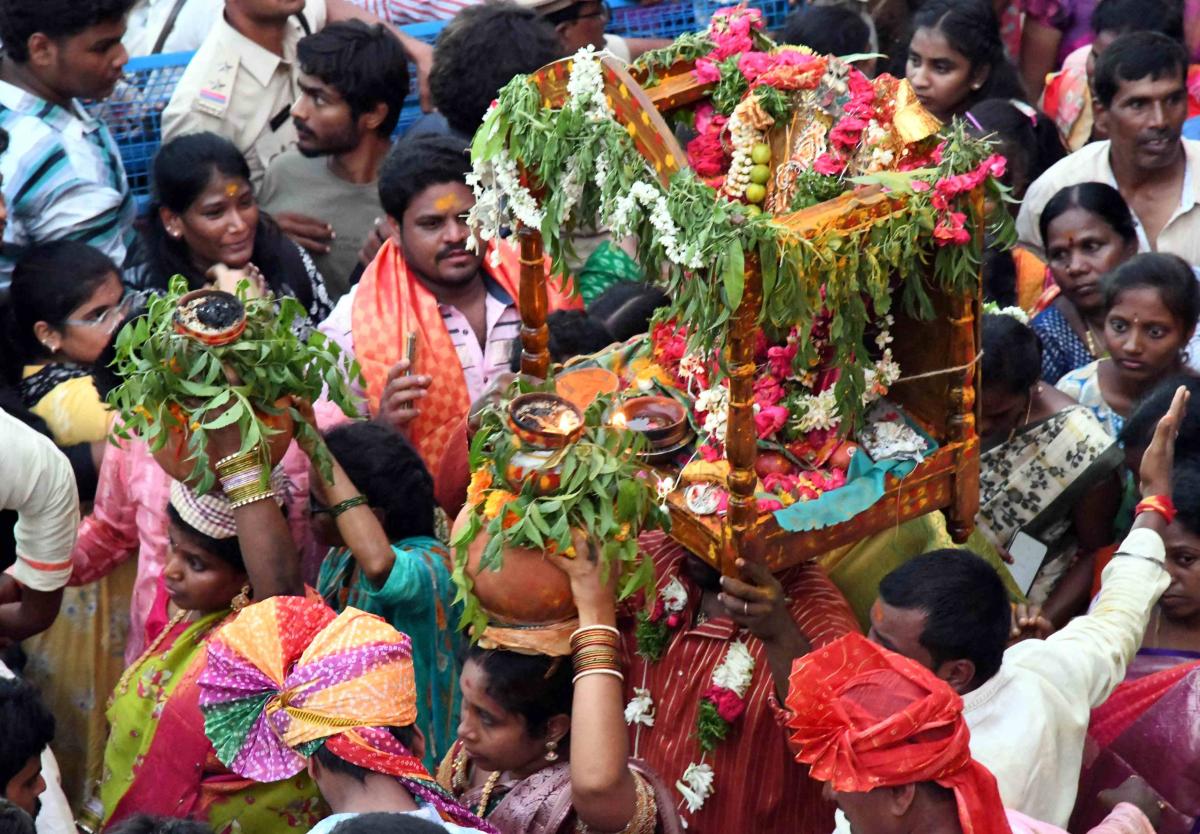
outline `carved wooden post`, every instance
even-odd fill
[[[965,367],[953,376],[949,391],[950,415],[946,425],[949,442],[963,444],[952,483],[953,501],[947,513],[947,529],[955,543],[964,543],[972,532],[979,507],[979,456],[967,452],[978,448],[977,426],[979,403],[977,393],[979,378],[975,361],[981,348],[981,282],[977,282],[977,288],[974,294],[954,297],[951,302],[950,367]],[[978,188],[971,194],[971,210],[977,223],[977,236],[982,244],[985,211],[982,189]]]
[[[520,333],[522,343],[521,372],[541,379],[547,378],[550,365],[550,356],[548,348],[548,328],[546,324],[548,303],[542,241],[539,230],[521,226],[518,231],[520,250],[520,279],[518,304],[522,322]]]
[[[754,350],[756,341],[757,321],[762,299],[761,274],[757,257],[747,252],[745,260],[745,280],[742,300],[730,322],[728,331],[730,387],[730,403],[726,434],[726,453],[731,469],[728,484],[730,495],[728,510],[727,540],[720,567],[727,576],[737,574],[734,561],[738,556],[748,555],[745,543],[753,533],[758,514],[754,494],[757,481],[755,470],[757,435],[755,428],[753,387],[755,376]]]

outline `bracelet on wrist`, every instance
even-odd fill
[[[274,499],[275,494],[271,489],[259,492],[255,492],[239,499],[231,501],[230,508],[235,509],[266,499]]]
[[[357,495],[328,508],[328,512],[331,518],[335,519],[350,509],[357,506],[364,506],[368,504],[367,498],[362,495]]]
[[[1174,521],[1177,511],[1171,499],[1168,495],[1159,494],[1143,498],[1135,507],[1134,512],[1135,516],[1147,512],[1154,512],[1160,515],[1169,526]]]

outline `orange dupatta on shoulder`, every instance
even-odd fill
[[[409,333],[416,333],[416,370],[433,378],[427,394],[419,403],[419,415],[408,424],[406,434],[432,472],[437,472],[444,450],[472,405],[456,349],[446,329],[436,298],[407,268],[398,245],[389,238],[363,274],[352,305],[351,328],[355,354],[367,386],[368,405],[372,416],[377,415],[389,370],[402,358]],[[481,266],[516,302],[519,296],[520,259],[516,248],[504,242],[491,242]],[[547,279],[548,310],[582,306],[580,301],[564,289],[562,281]]]

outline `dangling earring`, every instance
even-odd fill
[[[557,752],[558,742],[553,740],[546,742],[546,752],[543,758],[548,762],[555,762],[558,760],[559,756]]]
[[[239,612],[250,604],[250,599],[251,587],[247,582],[242,588],[236,596],[231,600],[231,608],[234,613]]]

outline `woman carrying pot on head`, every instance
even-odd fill
[[[1056,387],[1092,410],[1114,439],[1141,398],[1168,376],[1187,372],[1187,349],[1200,315],[1200,291],[1193,269],[1178,256],[1161,253],[1142,253],[1123,263],[1105,277],[1103,285],[1104,307],[1104,340],[1108,356],[1071,371],[1059,380]]]
[[[220,625],[230,620],[252,598],[303,594],[298,558],[280,507],[291,485],[277,468],[267,487],[247,473],[262,476],[258,449],[240,455],[241,438],[236,426],[209,431],[207,452],[216,465],[223,489],[200,496],[180,482],[172,482],[167,510],[169,545],[164,577],[173,612],[170,620],[125,672],[108,702],[107,715],[111,729],[105,752],[104,778],[99,787],[100,823],[107,827],[140,813],[204,820],[216,834],[237,830],[260,833],[306,831],[324,814],[314,784],[304,776],[265,785],[238,778],[220,765],[205,734],[197,680],[206,662],[206,640]]]
[[[461,677],[462,707],[457,742],[440,766],[437,780],[461,802],[505,834],[571,834],[581,830],[635,834],[681,831],[672,799],[649,772],[629,758],[629,742],[623,715],[623,685],[613,586],[601,579],[602,568],[590,544],[576,535],[577,558],[546,556],[568,575],[580,622],[566,646],[562,632],[536,629],[487,629],[479,645],[470,648]]]
[[[985,315],[982,326],[983,355],[981,405],[980,507],[974,551],[1004,553],[1018,536],[1028,536],[1046,547],[1046,555],[1027,593],[1031,601],[1044,607],[1047,618],[1060,627],[1085,606],[1091,585],[1093,554],[1114,541],[1112,521],[1120,505],[1121,490],[1117,472],[1123,460],[1120,448],[1090,411],[1039,378],[1039,342],[1032,329],[1011,315]]]
[[[126,281],[139,288],[165,291],[173,274],[185,275],[191,290],[215,283],[222,289],[233,290],[242,277],[250,280],[252,293],[270,292],[295,297],[307,311],[306,326],[314,328],[333,309],[321,275],[306,252],[286,236],[257,203],[246,160],[230,140],[208,132],[181,136],[163,145],[153,161],[154,199],[147,230],[147,263],[131,271]]]
[[[1049,268],[1060,292],[1050,305],[1033,319],[1032,327],[1042,340],[1042,379],[1053,385],[1067,373],[1101,358],[1106,355],[1104,293],[1101,281],[1105,275],[1138,253],[1138,242],[1135,221],[1121,194],[1109,184],[1087,182],[1064,188],[1051,198],[1040,217],[1040,228]]]
[[[1014,98],[1024,100],[1026,96],[1015,70],[1006,57],[996,14],[990,0],[928,0],[914,16],[913,34],[909,42],[905,75],[923,106],[944,123],[962,115],[978,102],[991,98]]]

